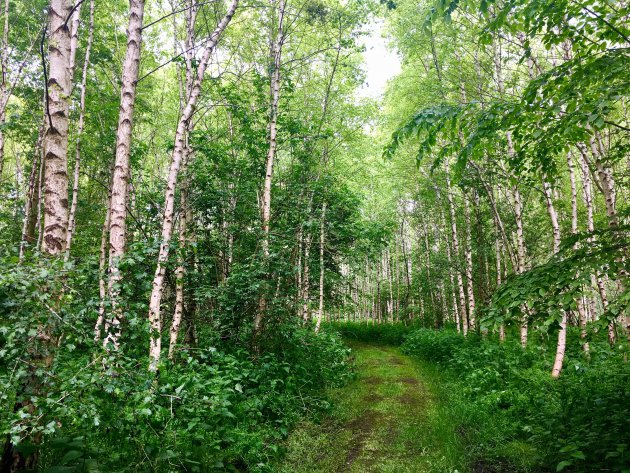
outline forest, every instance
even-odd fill
[[[0,472],[97,472],[444,473],[630,472],[630,1],[621,0],[0,0]],[[381,76],[382,88],[369,83]]]

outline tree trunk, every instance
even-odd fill
[[[271,190],[273,178],[273,171],[277,148],[277,131],[278,109],[281,79],[281,58],[284,39],[284,17],[286,5],[286,0],[278,0],[278,18],[277,31],[273,40],[271,54],[273,62],[270,83],[270,113],[268,129],[269,145],[265,163],[265,175],[261,207],[262,239],[261,244],[265,260],[269,259],[269,242],[271,207]],[[254,334],[258,334],[261,330],[266,308],[265,293],[260,295],[259,307],[254,320]],[[275,9],[275,0],[272,0],[272,5]]]
[[[526,269],[525,248],[523,224],[523,209],[520,191],[517,186],[514,186],[512,195],[513,195],[515,213],[517,248],[517,274],[522,274]],[[528,308],[524,305],[521,309],[523,313],[521,318],[520,337],[521,345],[526,348],[528,335]]]
[[[161,355],[161,327],[160,307],[165,273],[165,265],[168,258],[173,225],[175,194],[178,174],[186,149],[186,138],[194,111],[201,92],[202,81],[211,56],[221,35],[231,20],[238,5],[238,0],[233,0],[225,14],[211,35],[200,60],[187,103],[180,117],[175,136],[165,195],[165,201],[162,225],[161,241],[156,270],[153,281],[149,305],[150,339],[149,356],[149,371],[157,371]]]
[[[593,193],[592,182],[585,145],[578,143],[578,149],[580,152],[580,167],[582,178],[583,199],[587,210],[587,230],[591,235],[587,241],[592,242],[594,237],[592,235],[595,229],[594,224]],[[597,288],[601,301],[603,310],[606,311],[609,304],[606,288],[602,277],[598,272],[592,276],[592,282]],[[610,323],[608,329],[609,343],[614,343],[615,339],[614,324]],[[596,318],[595,308],[593,303],[592,313]]]
[[[497,288],[501,286],[502,280],[501,245],[498,237],[495,242],[496,267],[496,280]],[[506,337],[505,330],[505,326],[503,322],[501,322],[499,328],[499,338],[500,342],[504,342]]]
[[[115,159],[112,183],[112,195],[110,207],[109,226],[109,272],[108,291],[111,305],[110,314],[105,323],[105,336],[103,340],[103,346],[107,349],[111,348],[118,349],[121,330],[122,309],[118,303],[119,285],[122,277],[118,268],[119,260],[124,255],[126,240],[126,210],[130,173],[129,157],[130,158],[134,110],[142,41],[142,32],[145,0],[129,0],[129,20],[127,32],[127,47],[122,72],[120,106],[115,149]]]
[[[68,223],[68,140],[70,95],[72,81],[70,63],[70,33],[66,20],[70,15],[73,3],[69,0],[51,0],[49,11],[49,71],[47,85],[46,113],[47,121],[43,142],[44,156],[44,217],[43,252],[52,255],[59,255],[65,251]]]
[[[184,310],[184,284],[186,272],[185,263],[185,256],[184,254],[186,243],[187,209],[186,190],[182,189],[180,197],[179,236],[179,250],[177,267],[175,273],[176,283],[176,291],[175,306],[170,331],[168,358],[172,360],[178,338]]]
[[[76,225],[76,212],[78,201],[78,194],[80,173],[81,153],[81,137],[84,129],[85,111],[87,76],[93,39],[94,23],[94,16],[95,0],[90,0],[90,13],[88,38],[82,72],[82,77],[80,101],[80,111],[77,130],[75,150],[75,161],[73,183],[72,200],[70,209],[65,258],[69,259],[72,241]],[[78,16],[78,10],[74,15]],[[73,40],[76,35],[73,34]]]
[[[448,203],[451,222],[451,234],[453,259],[455,260],[457,285],[458,289],[459,303],[459,312],[462,325],[462,330],[465,336],[467,335],[468,329],[468,324],[465,293],[461,269],[459,266],[459,257],[460,253],[455,210],[451,192],[448,160],[445,160],[446,186],[446,195]]]
[[[322,205],[322,209],[320,227],[320,249],[319,256],[320,268],[319,291],[319,307],[315,330],[315,334],[319,332],[324,310],[324,280],[325,274],[324,259],[325,237],[325,225],[326,203],[325,201]]]
[[[109,185],[105,211],[106,215],[102,228],[99,256],[99,309],[97,321],[94,330],[94,339],[97,344],[101,339],[101,332],[103,324],[105,320],[106,312],[106,308],[107,284],[105,279],[107,266],[107,246],[109,239],[109,235],[111,212],[112,190],[112,184],[110,181]],[[113,175],[112,171],[109,175]]]
[[[168,359],[173,358],[178,339],[185,308],[185,296],[184,291],[186,271],[186,261],[185,252],[187,241],[187,228],[189,213],[187,202],[188,186],[186,182],[182,185],[180,197],[179,229],[179,251],[177,257],[177,267],[175,273],[175,305],[169,335],[169,344]],[[186,12],[185,69],[185,85],[179,80],[180,98],[180,112],[181,114],[190,95],[194,70],[192,66],[192,58],[195,41],[194,33],[198,8],[191,2]],[[185,146],[182,166],[184,169],[190,159],[191,151],[188,142]],[[227,278],[229,263],[223,261],[223,279]],[[228,111],[228,118],[230,137],[233,140],[233,133],[231,117]],[[174,43],[177,44],[177,23],[174,16],[173,20],[174,26],[173,30],[175,39]],[[223,228],[227,225],[224,217]]]
[[[394,310],[393,287],[393,277],[392,272],[391,257],[389,247],[387,247],[385,255],[387,263],[387,274],[389,289],[388,314],[388,318],[391,318],[392,322],[394,319]]]
[[[546,205],[552,226],[553,240],[553,253],[557,254],[560,248],[561,239],[560,228],[557,213],[553,201],[553,196],[551,186],[544,175],[543,177],[543,190],[545,197]],[[561,317],[555,358],[552,370],[552,376],[555,378],[559,377],[563,364],[565,354],[566,344],[567,314],[565,310],[561,309]]]
[[[471,224],[469,204],[465,195],[464,198],[464,204],[466,227],[466,247],[465,251],[466,267],[467,293],[469,305],[468,306],[468,316],[470,329],[474,331],[476,330],[475,312],[475,299],[474,292],[473,273],[472,250]]]
[[[4,5],[4,22],[0,55],[0,142],[0,182],[2,182],[5,154],[4,150],[5,144],[3,129],[6,119],[6,105],[9,93],[7,84],[9,51],[8,37],[9,33],[9,12],[10,0],[5,0]]]
[[[22,261],[25,255],[27,245],[32,244],[35,239],[36,219],[37,221],[36,211],[39,210],[40,191],[43,168],[43,160],[42,145],[45,128],[45,123],[43,120],[38,133],[38,139],[35,148],[35,154],[29,180],[29,187],[25,201],[24,214],[19,254],[19,260]]]
[[[302,302],[302,319],[306,322],[311,319],[310,312],[310,267],[309,263],[310,257],[310,249],[312,240],[312,236],[308,234],[304,243],[304,254],[303,258],[304,264],[303,273]]]
[[[578,205],[577,190],[574,166],[573,156],[570,150],[567,154],[567,162],[569,174],[571,194],[571,233],[574,235],[578,233]],[[587,319],[585,306],[589,303],[585,303],[584,298],[580,297],[577,301],[577,307],[579,319],[580,333],[580,337],[582,340],[582,347],[586,354],[589,352],[589,345],[586,339],[587,337],[586,327]]]
[[[447,238],[445,242],[445,247],[447,258],[449,279],[452,298],[452,303],[457,332],[461,333],[459,308],[457,301],[457,288],[455,285],[455,279],[453,274],[454,264],[450,246],[451,242],[450,243]],[[439,205],[441,224],[446,228],[449,226],[442,205]],[[439,187],[435,186],[435,189],[438,196],[441,196]]]

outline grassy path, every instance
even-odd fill
[[[347,386],[332,393],[335,404],[334,412],[319,424],[303,423],[287,440],[287,457],[276,471],[284,473],[333,473],[337,472],[376,473],[462,472],[467,470],[458,465],[458,458],[462,458],[454,431],[439,403],[439,391],[431,380],[438,374],[403,354],[396,348],[378,345],[352,344],[357,368],[357,379]]]

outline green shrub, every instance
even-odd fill
[[[471,465],[480,470],[484,464],[505,466],[505,471],[626,471],[630,466],[630,456],[627,451],[630,444],[630,431],[627,427],[630,416],[630,366],[603,343],[593,342],[591,359],[587,360],[580,351],[576,335],[571,333],[569,348],[563,374],[556,381],[549,376],[554,347],[541,343],[533,343],[524,351],[516,341],[503,343],[472,336],[465,338],[453,332],[420,329],[408,335],[402,346],[403,351],[442,366],[447,374],[449,398],[445,401],[453,411],[460,425],[458,433],[467,449]]]
[[[95,267],[84,266],[17,263],[11,260],[11,270],[0,272],[0,412],[0,433],[5,439],[8,434],[25,455],[38,449],[40,470],[53,472],[232,471],[269,471],[269,461],[281,453],[279,445],[294,424],[303,417],[324,412],[328,409],[327,388],[342,385],[352,373],[348,349],[337,334],[330,332],[315,334],[311,328],[302,328],[292,320],[275,329],[273,342],[260,353],[252,352],[246,343],[223,342],[207,328],[201,331],[199,346],[177,352],[175,361],[164,360],[157,376],[147,371],[148,334],[145,303],[126,305],[124,344],[119,351],[107,353],[92,338],[98,303],[94,298],[94,288],[98,288]],[[40,335],[41,326],[47,326],[55,342],[54,356],[47,365],[41,361],[50,345]],[[144,290],[141,284],[123,288],[127,292]],[[137,263],[131,270],[142,274],[143,267]],[[36,446],[28,443],[32,438],[40,438]]]
[[[278,446],[294,424],[302,417],[324,411],[329,407],[324,390],[328,387],[342,384],[349,374],[348,350],[336,335],[327,333],[318,336],[305,329],[284,330],[286,349],[278,353],[267,353],[254,360],[245,350],[234,350],[230,353],[210,348],[183,352],[177,363],[164,365],[157,383],[142,367],[133,369],[133,360],[119,359],[115,377],[97,369],[79,373],[77,359],[60,360],[59,378],[65,380],[46,395],[48,399],[66,396],[60,404],[46,401],[38,406],[48,419],[54,419],[59,427],[44,440],[42,464],[68,468],[62,471],[80,471],[90,465],[102,471],[221,471],[228,467],[244,468],[250,471],[267,471],[269,461],[280,453]]]
[[[377,343],[393,345],[400,345],[408,334],[417,328],[415,325],[406,325],[402,323],[388,323],[376,324],[361,322],[337,322],[335,323],[328,323],[323,325],[325,329],[329,329],[338,332],[346,339],[364,342]]]

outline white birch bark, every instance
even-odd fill
[[[76,226],[76,212],[78,201],[78,195],[80,174],[81,154],[81,138],[84,130],[87,81],[93,37],[95,0],[90,0],[90,9],[88,38],[82,72],[81,91],[79,109],[79,117],[76,134],[75,157],[72,198],[70,209],[65,258],[69,259],[72,241]],[[77,30],[79,13],[75,12],[77,20]],[[76,41],[74,30],[73,25],[73,41]]]
[[[8,100],[8,68],[9,46],[8,42],[9,28],[9,14],[10,0],[5,0],[4,5],[3,19],[4,17],[2,40],[0,55],[0,142],[0,183],[2,180],[5,155],[5,140],[2,128],[6,120],[6,107],[5,105]]]
[[[448,201],[451,224],[451,233],[453,258],[456,264],[456,276],[458,292],[459,312],[462,326],[462,330],[465,336],[468,330],[468,321],[466,307],[466,299],[461,268],[459,268],[459,256],[460,254],[455,209],[452,197],[448,160],[445,160],[446,192],[447,201]]]
[[[497,238],[495,242],[496,275],[496,279],[497,289],[502,283],[502,278],[501,247],[500,240]],[[500,342],[504,342],[506,337],[505,330],[505,325],[502,321],[499,327],[499,338]]]
[[[580,167],[582,175],[583,189],[583,196],[587,211],[587,231],[590,233],[594,232],[594,199],[592,187],[591,174],[586,147],[582,142],[577,144],[580,154]],[[607,292],[603,277],[598,272],[592,276],[600,296],[603,310],[606,311],[609,305]],[[610,227],[616,226],[616,214],[614,211],[614,200],[609,200],[606,206]],[[606,189],[610,184],[606,182],[606,177],[605,173],[600,173],[600,184],[606,199],[610,199],[611,195]],[[608,337],[611,344],[615,344],[616,336],[614,328],[614,323],[611,322],[608,327]],[[599,156],[597,150],[592,147],[595,152],[595,156]],[[594,241],[592,236],[588,240],[588,242]],[[612,219],[610,212],[611,208],[613,210]]]
[[[278,13],[277,31],[272,41],[272,49],[271,54],[273,63],[270,84],[270,112],[268,128],[269,145],[265,163],[265,175],[261,205],[262,240],[261,244],[264,258],[269,259],[269,243],[271,208],[271,191],[274,165],[277,149],[277,124],[281,77],[281,64],[282,48],[284,40],[284,20],[286,4],[286,0],[279,0],[277,5]],[[266,309],[266,297],[264,293],[260,296],[258,309],[254,319],[254,334],[256,335],[261,331]],[[276,1],[272,0],[272,8],[276,9]]]
[[[557,214],[553,200],[553,196],[551,186],[544,175],[543,178],[543,190],[545,197],[547,211],[549,215],[552,227],[553,237],[553,253],[557,254],[560,248],[561,238],[560,228]],[[566,311],[561,309],[561,317],[556,350],[556,353],[552,370],[552,377],[557,378],[562,370],[566,347],[567,315]]]
[[[320,242],[319,257],[320,267],[319,290],[319,305],[315,329],[315,333],[319,332],[324,310],[324,282],[325,274],[324,259],[325,237],[325,228],[326,202],[322,203],[322,209],[320,225]]]
[[[278,28],[273,43],[272,57],[273,61],[273,69],[270,84],[270,93],[271,97],[269,127],[269,146],[265,166],[265,177],[263,189],[262,208],[262,224],[263,234],[262,247],[264,256],[269,257],[269,230],[271,210],[271,190],[273,175],[273,170],[277,147],[277,126],[279,97],[280,93],[281,71],[281,62],[282,48],[284,40],[284,17],[286,5],[286,0],[279,0],[278,7]],[[261,320],[257,320],[255,325],[258,330]]]
[[[94,339],[97,344],[101,339],[101,333],[106,314],[106,306],[105,308],[107,293],[106,273],[107,265],[107,245],[109,241],[109,234],[111,213],[112,185],[110,181],[106,203],[106,207],[105,211],[106,215],[102,228],[99,255],[99,308],[98,315],[94,330]]]
[[[149,305],[150,340],[149,355],[149,371],[157,371],[161,355],[161,325],[160,308],[165,272],[165,265],[168,258],[173,225],[175,194],[178,174],[186,149],[185,138],[200,95],[202,83],[208,63],[221,35],[231,20],[238,5],[238,0],[233,0],[225,15],[218,24],[210,37],[198,66],[187,103],[180,117],[175,136],[165,195],[165,202],[162,223],[161,241],[157,265],[153,281]]]
[[[169,334],[169,343],[168,358],[173,359],[178,340],[184,313],[185,296],[184,289],[186,273],[185,258],[185,248],[187,244],[187,229],[190,213],[187,201],[188,184],[184,181],[180,195],[180,209],[178,227],[179,252],[177,256],[177,267],[175,271],[175,304]],[[191,0],[186,16],[185,64],[185,84],[179,79],[180,103],[180,113],[182,112],[190,95],[193,82],[194,70],[192,66],[192,57],[194,53],[195,37],[195,25],[198,8]],[[229,240],[228,263],[223,265],[223,279],[227,278],[231,261],[231,240]],[[185,168],[190,159],[192,151],[187,143],[185,147],[182,168]],[[228,111],[228,119],[230,136],[233,141],[233,131],[230,113]],[[174,35],[176,44],[177,32],[177,24],[174,17]],[[225,231],[227,227],[225,218],[223,224]],[[191,130],[187,130],[187,138]]]
[[[475,331],[476,327],[475,314],[475,299],[474,294],[473,273],[472,250],[471,224],[469,204],[467,199],[464,195],[464,204],[466,227],[466,245],[465,250],[467,287],[468,307],[468,312],[469,326],[471,330]]]
[[[118,304],[119,286],[121,279],[121,275],[118,268],[119,260],[124,255],[126,240],[126,224],[128,192],[130,175],[130,158],[134,111],[142,41],[142,31],[145,0],[129,0],[129,16],[126,52],[122,72],[120,107],[116,139],[114,168],[112,180],[112,196],[110,206],[110,216],[105,218],[109,221],[109,270],[108,293],[111,304],[111,311],[105,323],[105,336],[103,340],[103,346],[107,349],[111,347],[118,350],[120,336],[122,311]]]
[[[168,358],[172,360],[177,343],[184,310],[184,282],[186,273],[185,260],[183,253],[186,245],[187,210],[186,189],[182,189],[180,196],[180,200],[179,233],[178,237],[180,254],[178,256],[178,264],[175,273],[175,288],[176,292],[175,305],[169,335],[169,345]]]
[[[19,253],[19,260],[22,261],[25,255],[27,245],[32,244],[34,240],[37,219],[36,212],[40,210],[39,206],[41,182],[43,170],[43,151],[42,147],[45,128],[45,122],[42,120],[35,149],[35,153],[29,181],[29,187],[26,200],[25,199],[24,216]]]
[[[576,179],[572,152],[567,152],[567,163],[569,175],[571,194],[571,233],[574,235],[578,233],[578,203]],[[587,321],[586,306],[589,304],[586,301],[587,295],[582,296],[576,301],[579,319],[580,337],[582,340],[582,348],[587,354],[589,351],[589,345],[586,339],[587,335],[586,328]]]
[[[520,192],[517,186],[514,186],[512,194],[514,202],[515,217],[516,225],[517,255],[517,274],[522,274],[526,269],[526,262],[523,223],[523,206]],[[528,308],[523,305],[522,310],[523,314],[521,319],[520,336],[521,344],[524,348],[527,344],[528,332]]]
[[[310,267],[309,263],[310,255],[310,250],[312,239],[312,235],[308,234],[304,242],[303,273],[302,302],[302,319],[306,322],[310,320]]]
[[[66,21],[72,9],[72,2],[68,0],[51,0],[49,10],[49,68],[45,114],[47,118],[46,129],[43,140],[44,158],[44,216],[42,246],[45,253],[52,255],[62,254],[65,249],[68,224],[68,141],[70,94],[72,82],[70,56],[70,31]]]
[[[387,263],[387,274],[389,289],[388,313],[388,317],[393,321],[394,317],[394,310],[393,287],[393,277],[392,272],[391,257],[390,252],[388,247],[385,252],[385,260]]]

